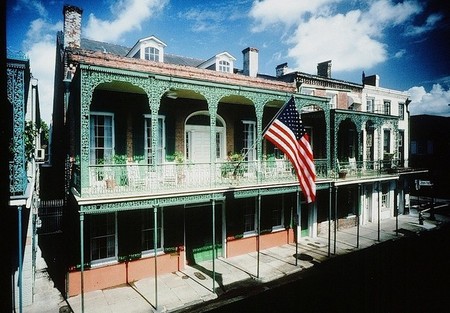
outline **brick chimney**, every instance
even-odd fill
[[[331,69],[332,61],[330,60],[324,62],[318,63],[317,68],[317,75],[323,77],[327,78],[331,78]]]
[[[82,9],[78,8],[79,7],[69,5],[65,5],[63,9],[64,21],[64,30],[63,28],[64,36],[64,48],[70,47],[73,48],[80,48],[81,42],[81,21]]]
[[[243,74],[246,75],[253,77],[256,77],[258,73],[258,54],[259,52],[257,48],[253,48],[249,47],[242,51],[243,55]]]
[[[276,76],[277,78],[282,76],[286,74],[287,72],[288,67],[288,63],[283,63],[276,66]]]

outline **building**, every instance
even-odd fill
[[[295,241],[295,236],[315,236],[326,229],[332,220],[337,227],[375,222],[403,210],[407,193],[403,176],[411,172],[406,157],[408,132],[400,148],[399,131],[408,129],[408,114],[402,120],[397,110],[402,102],[407,112],[407,95],[373,85],[349,83],[330,78],[331,62],[320,65],[319,76],[296,72],[286,73],[287,65],[278,67],[276,76],[258,75],[258,48],[243,49],[243,69],[235,69],[236,58],[227,52],[221,52],[207,60],[198,60],[165,53],[167,45],[155,36],[142,38],[131,49],[81,38],[81,8],[64,6],[64,31],[57,37],[57,50],[53,134],[52,159],[60,176],[68,179],[61,193],[66,199],[67,272],[66,291],[68,297],[88,291],[110,287],[145,277],[178,270],[205,259],[225,258]],[[317,201],[309,205],[305,203],[295,174],[290,164],[272,144],[262,139],[263,131],[284,103],[293,96],[312,140],[317,176]],[[368,110],[365,105],[370,100],[377,104],[380,98],[392,102],[389,113]]]
[[[20,312],[23,307],[31,304],[33,300],[35,257],[36,259],[36,242],[35,237],[37,221],[38,181],[39,172],[36,163],[41,158],[39,133],[40,125],[38,81],[32,76],[29,59],[21,53],[8,50],[6,66],[7,78],[7,104],[11,107],[8,121],[11,128],[9,168],[9,205],[7,209],[16,211],[15,218],[10,222],[15,224],[17,232],[11,236],[15,247],[12,261],[14,270],[11,277],[11,286],[14,286],[12,303],[14,308],[18,308]]]
[[[447,199],[450,197],[450,189],[448,185],[448,174],[450,171],[449,165],[447,161],[450,156],[449,125],[450,117],[423,115],[411,116],[411,146],[410,153],[411,165],[418,168],[425,168],[429,169],[429,174],[422,176],[423,180],[429,180],[433,185],[431,190],[423,189],[415,192],[419,195],[424,194],[429,196]]]

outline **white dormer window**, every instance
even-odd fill
[[[154,36],[144,38],[138,41],[128,53],[126,57],[130,57],[159,62],[164,62],[164,49],[166,46],[166,44]]]
[[[219,61],[219,69],[217,69],[221,72],[230,72],[231,66],[230,67],[230,62],[224,60],[220,60],[222,61]]]
[[[145,47],[144,52],[144,59],[147,60],[159,62],[160,60],[160,50],[154,47]]]
[[[216,55],[204,62],[197,66],[200,68],[212,70],[220,72],[232,73],[233,71],[235,58],[230,54],[227,52],[223,52]]]

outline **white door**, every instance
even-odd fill
[[[207,126],[195,126],[190,131],[191,143],[190,141],[191,146],[191,150],[190,161],[197,163],[206,163],[210,162],[210,128]]]

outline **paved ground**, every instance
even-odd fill
[[[159,276],[156,282],[153,278],[148,278],[137,281],[129,285],[86,293],[84,297],[84,313],[155,312],[165,312],[186,311],[189,306],[210,301],[218,298],[229,299],[232,293],[236,299],[245,295],[239,295],[239,289],[251,286],[259,286],[263,289],[268,287],[263,283],[272,282],[289,275],[309,268],[329,258],[328,252],[332,256],[346,254],[356,250],[365,248],[384,241],[393,240],[412,234],[434,228],[439,222],[425,220],[424,225],[419,224],[417,212],[412,211],[409,215],[398,216],[398,221],[394,218],[383,220],[380,224],[376,223],[337,231],[335,241],[333,231],[329,239],[327,233],[315,238],[303,237],[298,245],[290,244],[261,251],[259,255],[255,252],[227,259],[219,258],[215,262],[209,261],[202,262],[194,267],[187,266],[183,271],[175,272]],[[81,296],[76,296],[64,301],[52,287],[51,281],[46,277],[47,283],[46,287],[39,287],[43,291],[35,294],[35,304],[24,308],[24,313],[45,312],[81,312]],[[213,264],[215,272],[213,276]]]

